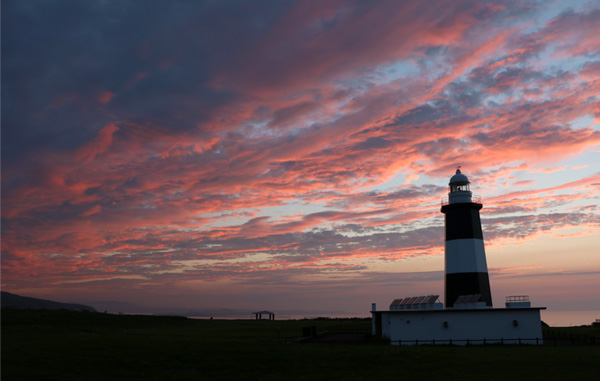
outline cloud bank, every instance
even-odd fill
[[[351,297],[353,283],[413,270],[416,262],[443,254],[443,220],[438,207],[454,168],[460,164],[484,200],[483,221],[488,250],[548,236],[568,238],[576,246],[578,237],[599,234],[600,136],[600,8],[594,2],[577,4],[499,1],[418,2],[350,1],[310,2],[306,1],[216,2],[9,1],[3,3],[2,94],[2,288],[41,295],[49,290],[77,296],[127,288],[146,292],[211,293],[210,281],[224,285],[232,301],[242,288],[282,287],[292,296],[339,281],[339,293]],[[537,273],[556,269],[532,267],[529,271]],[[600,270],[600,263],[593,259],[588,266]]]

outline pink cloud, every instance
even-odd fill
[[[544,168],[540,169],[533,169],[528,172],[530,173],[553,173],[559,171],[564,171],[568,168],[565,166],[561,166],[563,167]]]
[[[588,168],[588,165],[586,164],[582,165],[580,165],[572,166],[572,169],[576,170],[581,169]]]
[[[100,205],[96,205],[81,214],[80,216],[85,217],[90,216],[97,213],[101,212],[102,208]]]
[[[97,98],[100,103],[105,104],[109,102],[113,99],[115,95],[113,92],[107,90],[100,93]]]
[[[94,139],[84,146],[79,149],[75,155],[78,160],[83,160],[88,161],[92,160],[107,150],[111,144],[113,140],[113,135],[120,129],[115,124],[111,123],[103,127],[98,133],[95,139]]]

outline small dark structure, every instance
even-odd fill
[[[318,334],[317,333],[317,327],[315,326],[308,326],[302,328],[302,334],[303,338],[317,338]]]
[[[262,320],[262,315],[268,315],[268,320],[275,320],[275,313],[268,311],[257,311],[259,312],[255,312],[251,313],[254,314],[256,320]]]

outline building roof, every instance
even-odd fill
[[[438,310],[417,309],[395,310],[385,310],[369,311],[373,314],[418,314],[423,313],[432,314],[454,313],[462,314],[469,312],[470,313],[488,313],[494,311],[511,312],[515,311],[534,310],[546,310],[548,307],[516,307],[512,308],[446,308]]]

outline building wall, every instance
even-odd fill
[[[393,345],[411,345],[419,343],[428,344],[435,342],[441,344],[451,342],[456,345],[479,344],[490,343],[498,343],[515,344],[519,343],[531,344],[542,343],[542,332],[539,308],[530,308],[526,309],[486,309],[464,310],[420,311],[382,311],[375,314],[381,314],[381,336],[390,339]]]

